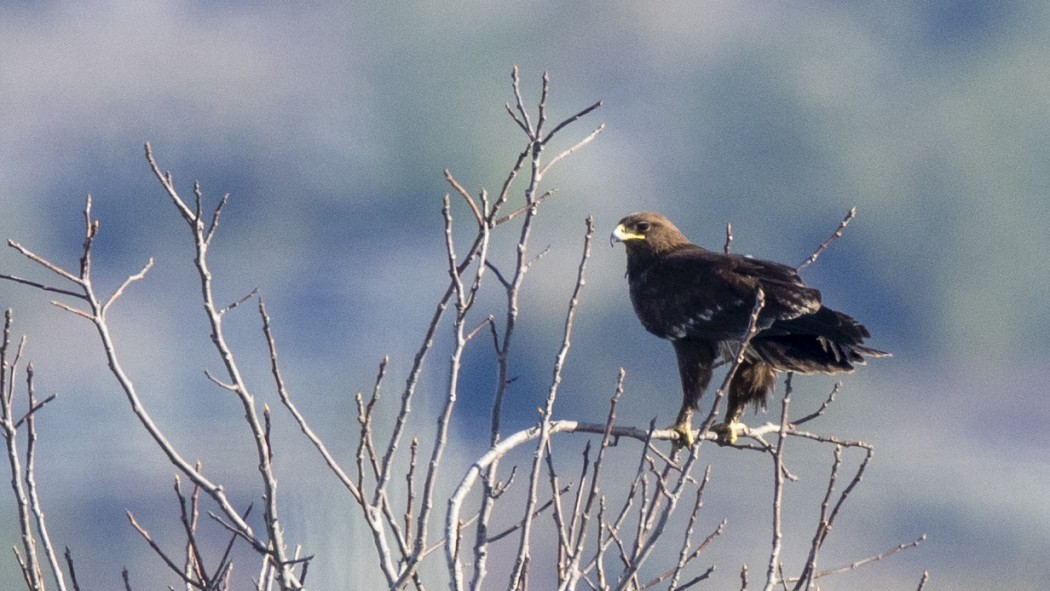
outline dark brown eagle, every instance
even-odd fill
[[[627,276],[632,304],[645,330],[673,342],[683,389],[683,403],[673,428],[688,446],[695,441],[690,418],[711,378],[715,359],[733,360],[743,338],[747,335],[759,288],[765,296],[745,358],[729,384],[726,423],[715,427],[720,443],[733,443],[742,427],[738,421],[748,402],[764,408],[780,371],[828,374],[853,371],[855,365],[866,363],[863,356],[880,357],[889,354],[863,346],[869,330],[849,316],[822,305],[819,291],[804,284],[793,267],[740,255],[713,252],[692,244],[663,214],[642,211],[621,219],[610,240],[624,242],[627,256]]]

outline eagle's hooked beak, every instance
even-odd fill
[[[615,228],[610,237],[610,245],[613,246],[617,242],[623,242],[628,240],[645,239],[644,235],[632,233],[627,230],[624,224],[621,223]]]

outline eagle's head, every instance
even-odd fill
[[[619,221],[610,238],[610,243],[621,242],[625,244],[629,257],[633,254],[659,254],[688,243],[687,239],[673,223],[661,214],[653,212],[639,212],[628,215]]]

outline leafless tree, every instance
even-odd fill
[[[531,243],[537,213],[554,195],[541,184],[548,170],[599,136],[605,124],[555,149],[567,130],[602,106],[598,101],[557,124],[548,120],[549,78],[545,73],[535,111],[525,104],[516,67],[512,77],[513,100],[505,109],[523,136],[523,145],[497,193],[468,190],[449,170],[444,173],[451,190],[444,198],[442,213],[448,283],[434,307],[392,411],[393,421],[378,428],[388,365],[384,358],[370,395],[357,395],[356,455],[344,457],[316,431],[298,406],[282,374],[277,335],[263,299],[255,291],[231,303],[218,302],[208,257],[228,196],[209,209],[199,183],[186,198],[146,144],[146,160],[168,200],[188,229],[203,310],[222,374],[205,373],[210,381],[238,402],[255,451],[246,461],[258,464],[257,497],[262,500],[262,527],[252,527],[251,507],[238,507],[220,483],[167,437],[123,363],[122,346],[111,333],[107,316],[121,296],[152,269],[152,258],[107,296],[97,289],[92,272],[92,248],[100,227],[89,195],[84,210],[84,239],[78,268],[70,271],[12,240],[7,244],[61,285],[4,274],[0,278],[59,295],[53,305],[93,325],[113,378],[135,417],[175,472],[173,492],[183,544],[166,548],[129,512],[130,524],[185,589],[232,589],[235,545],[248,548],[258,559],[255,589],[304,589],[312,559],[309,540],[292,541],[283,526],[271,426],[278,419],[251,388],[223,327],[227,313],[253,300],[269,353],[271,377],[281,404],[356,506],[371,537],[378,571],[390,589],[447,586],[453,590],[499,588],[688,589],[707,581],[715,567],[702,564],[703,553],[727,527],[725,519],[703,532],[700,517],[712,470],[700,458],[715,436],[708,434],[730,378],[743,356],[763,303],[759,293],[750,328],[691,449],[680,449],[667,443],[678,436],[670,430],[617,424],[617,406],[625,391],[625,371],[616,375],[605,420],[590,422],[553,419],[586,276],[595,224],[584,222],[574,285],[567,297],[561,341],[555,353],[545,400],[535,426],[510,434],[502,428],[505,394],[513,380],[509,369],[522,316],[522,287],[542,254]],[[852,491],[858,486],[872,456],[872,445],[806,430],[833,406],[838,383],[817,410],[799,418],[790,418],[793,383],[787,377],[779,421],[751,427],[736,447],[768,456],[771,468],[771,541],[762,589],[815,589],[817,579],[873,562],[923,541],[924,537],[845,565],[818,569],[818,557]],[[79,589],[70,550],[60,562],[48,534],[34,473],[35,415],[55,397],[35,398],[32,365],[26,365],[25,403],[15,401],[26,340],[12,341],[13,312],[7,311],[0,351],[0,429],[4,438],[22,540],[15,552],[27,589],[42,590],[50,579],[58,589]],[[791,440],[808,440],[829,450],[830,470],[812,538],[789,542],[809,549],[804,564],[791,566],[782,562],[784,487],[793,478],[786,454]],[[457,411],[466,350],[470,347],[491,347],[497,368],[487,445],[467,467],[447,461],[451,422]],[[440,409],[432,419],[432,436],[426,441],[412,431],[413,401],[438,335],[453,336]],[[492,236],[501,231],[517,237],[506,268],[494,263]],[[560,451],[555,439],[571,435],[589,441],[577,461]],[[216,551],[206,550],[200,539],[205,524],[226,536]],[[856,213],[852,210],[832,235],[801,266],[809,266],[839,236]],[[494,290],[501,302],[495,310],[481,303],[485,291]],[[626,479],[608,477],[612,461],[634,476]],[[435,581],[421,568],[425,563],[442,565]],[[749,588],[749,569],[741,568],[740,589]],[[676,557],[672,564],[649,560],[656,554]],[[564,475],[566,463],[577,466],[571,483]],[[847,460],[847,449],[861,450],[860,460]],[[733,234],[727,226],[725,249],[728,253]],[[456,483],[446,496],[441,483]],[[133,588],[125,569],[125,588]],[[522,463],[506,469],[513,457]],[[199,520],[205,506],[209,521]]]

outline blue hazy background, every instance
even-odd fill
[[[110,313],[127,366],[159,422],[245,504],[253,499],[257,475],[236,404],[202,376],[217,366],[199,309],[187,232],[146,167],[141,146],[147,140],[186,196],[197,179],[210,202],[232,194],[212,255],[221,299],[234,300],[257,286],[271,307],[289,385],[305,410],[349,461],[356,422],[351,395],[370,388],[381,356],[391,355],[389,393],[398,391],[445,279],[440,209],[446,167],[470,188],[496,190],[524,141],[502,106],[511,99],[510,66],[521,66],[525,96],[534,104],[543,70],[551,72],[550,118],[560,119],[601,98],[603,108],[563,134],[563,148],[604,121],[606,131],[544,179],[557,192],[539,216],[533,246],[552,249],[530,275],[507,421],[509,431],[529,425],[543,401],[588,214],[599,229],[556,416],[601,421],[619,366],[629,371],[621,423],[669,422],[678,406],[678,383],[671,348],[641,330],[626,298],[622,252],[603,243],[620,216],[641,209],[660,209],[699,244],[720,249],[726,222],[733,223],[736,251],[798,264],[854,205],[859,217],[803,278],[871,328],[873,345],[895,353],[852,375],[820,431],[875,444],[875,460],[828,542],[827,568],[930,534],[928,542],[879,564],[821,584],[824,589],[913,589],[926,568],[932,589],[1038,588],[1050,574],[1050,452],[1047,349],[1050,344],[1050,4],[1043,2],[616,2],[425,3],[5,2],[0,8],[0,234],[74,269],[83,239],[82,206],[89,192],[102,228],[95,252],[96,283],[106,294],[153,256],[157,266]],[[17,335],[27,333],[39,394],[60,393],[40,417],[39,481],[55,541],[72,548],[84,588],[117,588],[123,564],[145,588],[172,581],[124,521],[130,509],[174,549],[171,469],[129,414],[88,324],[47,304],[50,296],[0,282],[0,306],[15,309]],[[374,550],[357,527],[358,515],[305,446],[279,460],[288,533],[316,555],[314,588],[354,588],[365,578]],[[708,457],[717,478],[740,488],[714,492],[704,509],[712,525],[729,515],[715,588],[732,586],[743,561],[757,578],[768,543],[768,465],[753,454],[714,449]],[[484,450],[493,369],[481,348],[470,369],[455,432],[454,458],[474,458]],[[247,306],[227,319],[256,387],[272,400],[256,316]],[[799,446],[797,460],[818,492],[797,520],[811,525],[831,457],[823,448]],[[444,386],[445,356],[439,344],[416,411],[426,417]],[[796,379],[796,405],[812,407],[825,397],[830,380]],[[0,259],[1,272],[54,281],[9,249]],[[13,500],[0,496],[3,541],[17,544]],[[9,554],[0,563],[5,587],[19,578]],[[278,429],[297,440],[288,418],[277,410]],[[804,546],[811,535],[804,527],[788,545]]]

